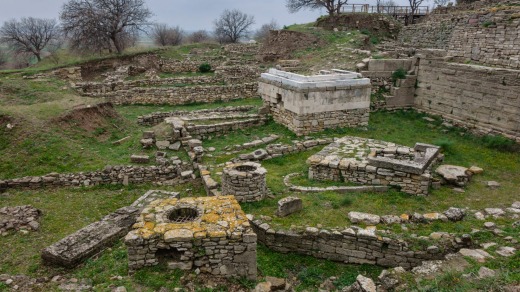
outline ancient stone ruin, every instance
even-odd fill
[[[403,192],[416,195],[428,195],[428,191],[432,181],[431,167],[439,160],[443,160],[438,147],[433,145],[418,143],[412,148],[382,141],[355,137],[344,137],[339,139],[308,159],[309,169],[309,178],[319,180],[348,181],[361,184],[399,186]]]
[[[222,179],[222,195],[232,195],[240,202],[249,202],[262,200],[267,194],[267,189],[266,178],[267,170],[261,166],[261,164],[253,162],[241,162],[227,165],[223,170]]]
[[[256,246],[257,236],[253,231],[247,218],[240,206],[233,196],[222,196],[218,197],[206,197],[156,200],[146,207],[139,216],[132,230],[125,238],[125,243],[128,249],[129,270],[134,271],[146,266],[151,266],[163,263],[172,269],[178,268],[184,270],[197,269],[201,272],[228,277],[245,277],[254,281],[257,275],[256,258]]]
[[[368,125],[369,118],[371,85],[369,79],[363,77],[358,73],[343,70],[321,71],[322,75],[305,76],[273,69],[269,69],[268,73],[263,73],[259,81],[259,93],[276,121],[286,126],[297,135],[304,135],[310,133],[322,131],[327,128],[346,127],[359,127]]]

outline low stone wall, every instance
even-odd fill
[[[434,114],[439,114],[464,126],[475,132],[486,134],[503,133],[520,142],[520,70],[504,69],[448,62],[444,57],[437,57],[429,56],[427,51],[423,51],[418,74],[418,87],[416,91],[415,107],[423,111]]]
[[[236,121],[228,122],[206,125],[188,125],[185,127],[188,133],[192,136],[196,138],[203,139],[208,136],[213,135],[222,135],[236,130],[249,128],[255,126],[259,126],[264,125],[268,122],[266,117],[261,117],[256,119],[248,119],[240,121]]]
[[[157,112],[142,116],[137,117],[137,124],[144,126],[153,126],[163,122],[165,118],[177,116],[196,115],[204,115],[209,114],[220,113],[224,114],[226,113],[247,112],[253,109],[253,106],[242,106],[232,107],[228,106],[214,109],[210,109],[191,111],[183,111],[161,112]]]
[[[99,82],[92,82],[76,83],[75,86],[76,90],[82,95],[95,97],[102,96],[107,93],[124,90],[129,90],[136,87],[153,87],[183,85],[200,85],[220,83],[224,81],[221,77],[213,76],[199,76],[195,77],[182,77],[158,79],[148,79],[129,81]]]
[[[248,215],[253,229],[258,237],[258,241],[275,251],[284,253],[293,252],[329,260],[352,264],[369,264],[387,267],[396,267],[400,266],[408,269],[420,265],[422,261],[438,259],[442,259],[444,254],[438,246],[431,246],[424,250],[415,251],[409,248],[407,242],[377,235],[374,231],[351,227],[343,230],[335,229],[328,230],[308,227],[301,231],[274,229],[269,224]]]
[[[257,91],[258,83],[243,83],[245,84],[226,85],[204,86],[179,87],[169,88],[132,88],[128,90],[123,90],[115,92],[110,92],[103,95],[106,100],[118,105],[139,104],[158,104],[179,105],[193,103],[210,103],[218,101],[226,101],[243,98],[250,98],[258,96]]]
[[[86,186],[106,184],[133,184],[153,182],[175,181],[178,183],[183,183],[192,180],[191,176],[184,178],[181,176],[181,172],[192,169],[190,165],[186,164],[179,166],[107,166],[104,170],[91,172],[69,173],[52,173],[42,176],[27,177],[4,180],[0,180],[0,191],[15,188],[26,188],[35,189],[47,187],[57,187]]]

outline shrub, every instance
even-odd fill
[[[400,68],[396,70],[392,73],[392,80],[395,87],[398,79],[405,79],[407,74],[406,70],[402,68]]]
[[[499,135],[487,135],[489,136],[484,136],[482,139],[485,146],[489,148],[497,149],[501,151],[507,151],[512,152],[517,151],[520,149],[520,145],[519,145],[514,141],[503,136]]]
[[[453,148],[454,142],[448,139],[441,139],[434,141],[434,143],[433,144],[440,147],[442,152],[447,153],[453,153]]]
[[[210,67],[212,66],[207,63],[204,63],[200,65],[198,69],[199,69],[199,72],[203,73],[207,73],[211,72],[212,68]]]

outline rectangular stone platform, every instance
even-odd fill
[[[41,256],[45,264],[59,265],[68,268],[72,268],[76,266],[86,259],[91,257],[99,253],[122,237],[127,234],[131,227],[135,222],[136,218],[139,213],[139,208],[135,207],[124,207],[106,216],[99,221],[93,223],[64,238],[43,250]]]

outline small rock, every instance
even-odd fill
[[[480,212],[476,212],[474,215],[477,220],[485,220],[485,216]]]
[[[7,285],[11,285],[13,283],[13,279],[9,279],[5,281],[6,286]]]
[[[501,216],[505,214],[505,211],[503,209],[499,208],[485,208],[484,210],[486,214],[491,215],[495,217]]]
[[[482,279],[484,278],[493,277],[497,274],[496,273],[495,271],[483,266],[479,269],[478,274],[478,278]]]
[[[174,143],[169,145],[168,148],[169,149],[174,151],[178,151],[179,150],[181,146],[181,142],[177,141],[178,142],[174,142]]]
[[[517,201],[515,202],[510,206],[513,208],[520,209],[520,201]]]
[[[265,280],[271,284],[271,290],[284,290],[286,285],[286,280],[282,278],[279,278],[267,276]]]
[[[457,186],[462,187],[466,185],[470,178],[470,175],[467,168],[459,166],[451,165],[441,165],[436,169],[436,173],[440,175],[447,183]]]
[[[463,219],[465,215],[465,213],[463,209],[452,207],[451,206],[448,210],[443,213],[450,221],[459,221]]]
[[[116,288],[112,291],[115,292],[127,292],[127,291],[126,287],[122,286],[120,286]]]
[[[491,255],[483,250],[479,249],[468,249],[464,248],[459,251],[459,252],[461,255],[473,258],[479,262],[486,262],[484,261],[488,258],[493,258]]]
[[[484,225],[484,227],[488,229],[492,229],[496,227],[496,224],[493,222],[485,222]]]
[[[252,292],[270,292],[271,290],[271,283],[267,282],[261,282],[257,284],[255,288]]]
[[[484,170],[481,168],[476,166],[472,166],[467,170],[473,174],[479,174],[483,173]]]
[[[168,141],[157,141],[155,144],[158,149],[163,150],[167,149],[170,146],[170,142]]]
[[[498,245],[496,243],[492,242],[488,243],[484,243],[480,245],[485,249],[487,249],[493,246]]]
[[[208,151],[211,152],[217,151],[216,150],[216,148],[214,147],[208,147]]]
[[[488,187],[492,189],[496,189],[500,187],[500,183],[499,183],[495,181],[489,181],[486,183],[487,187]]]
[[[351,222],[354,223],[359,223],[361,222],[370,225],[376,225],[380,223],[380,216],[366,213],[352,211],[348,213],[348,217]]]
[[[504,257],[509,257],[514,255],[516,250],[515,248],[511,247],[500,247],[500,248],[496,250],[496,253]]]

